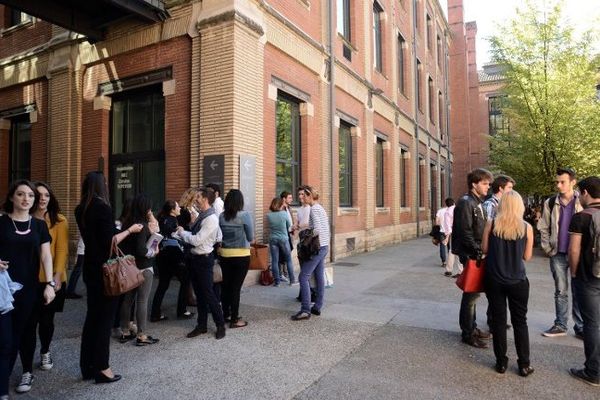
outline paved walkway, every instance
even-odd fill
[[[50,372],[36,370],[34,386],[30,393],[13,397],[21,399],[356,399],[599,399],[600,391],[572,379],[567,372],[568,367],[581,366],[584,359],[582,342],[572,336],[550,339],[539,335],[554,320],[553,285],[546,258],[537,256],[527,265],[531,285],[529,321],[532,364],[537,370],[527,379],[517,376],[514,346],[509,332],[509,369],[504,376],[493,371],[494,357],[491,349],[479,350],[462,344],[457,322],[460,294],[452,279],[443,276],[436,250],[428,239],[419,239],[338,261],[344,264],[335,266],[335,287],[326,291],[326,304],[321,317],[314,317],[309,321],[293,322],[288,317],[300,307],[295,300],[298,288],[250,287],[243,290],[241,312],[249,322],[249,327],[227,331],[227,337],[217,342],[211,334],[192,339],[184,338],[194,323],[174,320],[176,283],[166,298],[163,309],[171,319],[160,323],[149,324],[148,333],[161,339],[157,345],[142,348],[114,341],[111,347],[111,363],[115,371],[124,375],[123,381],[108,385],[95,385],[79,380],[78,358],[81,328],[85,310],[85,300],[67,300],[65,312],[57,316],[57,327],[52,350],[55,366]],[[480,325],[484,326],[486,302],[484,296],[479,302]],[[21,368],[17,364],[11,385],[15,385]]]

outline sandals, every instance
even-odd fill
[[[142,346],[154,344],[159,342],[159,339],[154,338],[150,336],[146,336],[142,338],[138,337],[136,340],[136,346]]]
[[[120,343],[125,343],[137,337],[135,336],[137,335],[130,333],[126,335],[122,333],[118,339]]]
[[[235,322],[232,321],[230,324],[230,329],[240,328],[245,327],[249,324],[248,323],[247,321],[239,320]]]
[[[163,321],[168,319],[169,318],[165,315],[161,315],[157,317],[151,317],[150,320],[152,322],[158,322]]]

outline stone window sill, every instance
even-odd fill
[[[376,210],[376,214],[389,214],[390,212],[390,208],[388,207],[377,207]]]
[[[339,207],[337,211],[337,215],[340,216],[356,216],[360,215],[360,208],[354,207]]]

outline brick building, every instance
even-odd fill
[[[489,134],[486,93],[480,91],[480,85],[476,59],[476,42],[477,26],[475,21],[464,23],[464,6],[462,0],[448,0],[448,18],[452,39],[449,57],[450,130],[451,134],[451,148],[454,155],[452,197],[457,198],[467,191],[466,178],[469,171],[477,167],[487,168],[489,163],[489,142],[487,138]]]
[[[81,180],[87,171],[100,169],[106,173],[116,214],[125,198],[140,190],[149,194],[157,204],[167,198],[178,199],[186,187],[221,180],[225,191],[240,186],[255,217],[259,239],[263,234],[263,217],[273,196],[304,183],[317,187],[333,224],[333,258],[373,249],[429,231],[431,216],[450,192],[452,165],[448,124],[453,124],[448,105],[449,72],[456,70],[448,56],[452,31],[437,0],[279,0],[127,1],[138,7],[137,13],[106,13],[108,19],[98,22],[94,0],[67,10],[78,18],[63,18],[43,7],[18,9],[0,5],[0,195],[4,196],[10,180],[21,177],[50,182],[70,220],[79,197]],[[16,7],[37,2],[0,1]],[[462,153],[462,144],[453,140],[452,145]]]

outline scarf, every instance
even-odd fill
[[[215,214],[215,211],[213,207],[211,207],[204,211],[201,211],[191,227],[191,232],[194,236],[196,234],[200,231],[201,227],[201,224],[204,219],[209,216]]]

